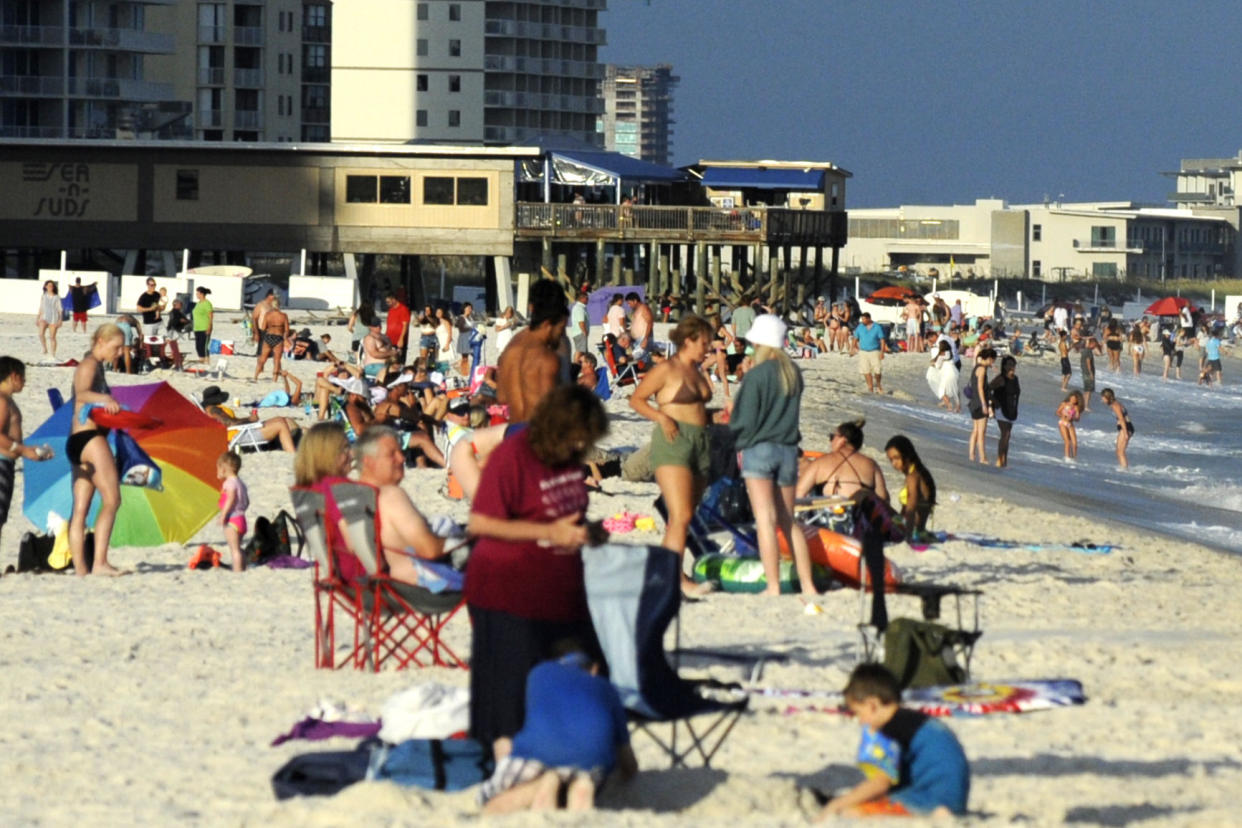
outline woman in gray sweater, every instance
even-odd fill
[[[764,314],[756,319],[747,336],[747,341],[754,346],[753,367],[746,373],[732,406],[729,428],[736,433],[736,445],[741,453],[741,470],[755,519],[759,550],[767,585],[764,594],[776,595],[780,593],[778,528],[791,540],[793,555],[802,593],[808,596],[816,595],[806,540],[801,531],[795,531],[793,515],[798,455],[800,399],[803,388],[801,373],[784,351],[786,326],[776,315]]]

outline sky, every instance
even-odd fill
[[[1236,157],[1242,147],[1242,3],[1213,0],[1068,0],[925,2],[902,0],[610,0],[599,24],[608,31],[601,61],[624,64],[670,63],[681,81],[674,93],[674,164],[683,165],[703,159],[760,159],[830,161],[854,174],[847,188],[847,207],[971,203],[978,198],[1001,198],[1010,202],[1124,200],[1165,205],[1176,181],[1159,173],[1178,169],[1181,158]]]

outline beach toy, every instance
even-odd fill
[[[755,593],[763,591],[767,586],[766,578],[761,561],[755,558],[745,558],[715,553],[699,556],[695,563],[693,578],[697,583],[707,583],[719,584],[722,590],[729,593]],[[783,594],[796,592],[801,588],[791,560],[781,560],[779,572],[780,590]],[[818,565],[812,568],[816,588],[821,590],[830,585],[834,576],[825,568]]]
[[[626,512],[621,512],[603,520],[603,526],[609,533],[620,534],[628,533],[634,530],[636,519],[640,516]]]
[[[154,428],[162,424],[162,421],[155,418],[125,409],[111,415],[101,407],[94,407],[89,410],[89,418],[98,425],[106,428],[134,430]]]
[[[836,579],[848,587],[858,587],[861,556],[861,545],[858,540],[826,529],[798,523],[797,527],[802,531],[807,542],[812,562],[825,567],[831,571]],[[885,591],[891,591],[903,580],[900,571],[890,560],[885,561]],[[784,533],[778,530],[778,541],[782,558],[786,561],[790,556],[789,545]]]
[[[655,531],[655,521],[653,517],[649,516],[644,516],[639,518],[634,522],[635,529],[642,531]]]

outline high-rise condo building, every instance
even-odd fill
[[[607,0],[336,0],[333,6],[332,90],[332,140],[350,142],[430,142],[512,144],[543,138],[600,146],[597,119],[603,110],[598,88],[605,70],[596,57],[605,41],[605,31],[596,25]]]
[[[291,142],[296,141],[327,142],[330,138],[330,66],[332,46],[332,3],[328,0],[216,0],[209,2],[181,2],[154,11],[149,15],[152,26],[174,34],[178,53],[151,60],[148,65],[152,75],[171,82],[178,98],[193,102],[192,137],[202,140]]]
[[[673,91],[679,82],[670,65],[662,64],[651,67],[610,65],[606,65],[602,91],[604,111],[599,123],[599,129],[603,136],[605,148],[633,157],[660,164],[670,164],[673,129]]]
[[[33,138],[63,138],[188,137],[188,104],[178,101],[172,84],[163,82],[150,71],[150,64],[180,47],[171,33],[147,23],[159,8],[180,5],[174,0],[145,0],[130,2],[107,2],[103,0],[4,0],[0,5],[0,137]]]

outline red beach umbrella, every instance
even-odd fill
[[[898,304],[921,299],[920,294],[908,287],[896,286],[887,286],[877,290],[867,297],[865,301],[875,304]]]
[[[1144,315],[1165,316],[1178,316],[1182,308],[1187,307],[1193,312],[1199,310],[1189,300],[1183,297],[1164,297],[1154,302],[1144,311]]]

